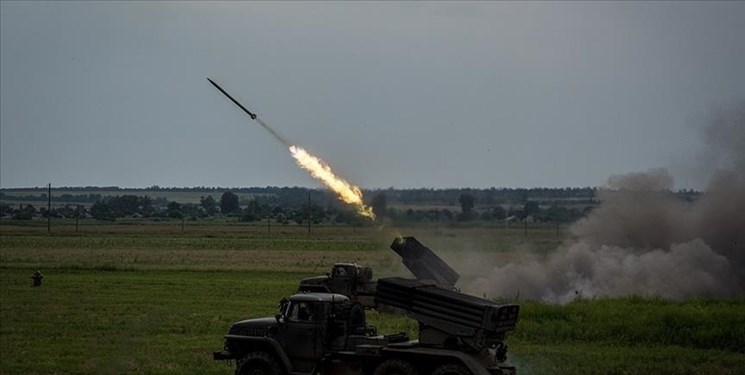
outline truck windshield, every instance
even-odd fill
[[[288,316],[287,314],[288,319],[292,321],[309,322],[313,322],[316,320],[315,311],[315,307],[313,303],[305,302],[293,302],[290,306]]]
[[[334,276],[340,278],[342,278],[347,277],[348,273],[346,267],[339,266],[335,268],[334,272]]]

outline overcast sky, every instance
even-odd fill
[[[208,75],[291,141],[321,156],[342,175],[365,188],[394,187],[470,187],[599,186],[611,175],[669,166],[680,187],[702,187],[704,182],[689,168],[702,145],[700,125],[717,108],[745,98],[745,2],[464,3],[354,3],[161,2],[1,2],[0,7],[0,187],[113,185],[128,187],[165,186],[321,186],[296,166],[288,151],[207,82]]]

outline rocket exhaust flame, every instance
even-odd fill
[[[360,188],[337,176],[328,164],[318,157],[310,154],[304,149],[298,146],[293,145],[288,148],[295,159],[299,167],[309,172],[311,176],[323,183],[327,187],[336,193],[341,200],[349,204],[354,206],[358,214],[375,220],[375,216],[371,207],[365,205],[362,198],[363,196]]]
[[[310,173],[312,177],[318,180],[334,192],[344,202],[354,206],[358,214],[374,220],[375,218],[372,208],[364,204],[363,197],[361,190],[358,186],[354,185],[335,174],[329,165],[318,157],[310,154],[304,149],[298,146],[293,145],[262,120],[258,116],[247,109],[211,79],[207,78],[209,82],[253,119],[255,120],[280,143],[289,148],[290,151],[299,166]]]

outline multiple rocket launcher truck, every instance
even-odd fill
[[[236,360],[236,375],[313,375],[317,374],[350,375],[505,375],[515,373],[515,368],[505,365],[507,348],[504,342],[506,333],[515,328],[520,306],[512,304],[501,304],[461,293],[453,287],[460,276],[429,249],[412,237],[394,239],[391,248],[399,254],[417,279],[385,278],[373,281],[371,269],[350,263],[339,263],[325,276],[302,279],[298,293],[281,301],[278,314],[273,317],[244,320],[232,324],[229,332],[224,338],[224,349],[213,354],[214,360]],[[406,333],[379,335],[374,327],[367,324],[364,309],[375,309],[402,313],[419,322],[418,340],[410,340]]]
[[[418,279],[386,278],[373,281],[371,269],[353,264],[336,264],[329,275],[301,280],[299,293],[280,301],[280,312],[275,317],[244,320],[234,323],[225,337],[224,350],[213,353],[214,360],[236,360],[236,375],[314,375],[318,374],[343,375],[487,375],[514,374],[515,368],[504,365],[507,349],[504,343],[506,332],[514,329],[519,311],[519,305],[500,304],[460,293],[454,287],[459,275],[429,249],[412,237],[395,239],[391,247]],[[366,324],[364,308],[401,312],[419,322],[418,340],[410,341],[407,334],[378,335],[375,328]],[[209,82],[287,147],[287,142],[208,77]]]

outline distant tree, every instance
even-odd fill
[[[280,213],[275,216],[276,223],[277,222],[281,224],[288,224],[289,222],[286,215],[284,213]]]
[[[220,200],[220,208],[222,213],[226,215],[230,215],[231,214],[240,212],[239,200],[238,196],[234,193],[228,191],[223,193]]]
[[[546,210],[545,215],[547,221],[554,223],[565,223],[570,221],[570,212],[567,208],[559,206],[555,204]]]
[[[173,201],[168,204],[167,209],[167,216],[173,218],[181,218],[183,215],[181,204],[177,202]]]
[[[255,199],[251,199],[248,203],[246,207],[243,211],[243,215],[241,217],[241,221],[245,221],[250,222],[260,220],[264,217],[264,207]]]
[[[462,193],[459,198],[459,202],[461,206],[461,213],[464,215],[468,215],[472,212],[475,202],[475,200],[473,196],[467,193]]]
[[[314,203],[310,205],[310,209],[311,223],[318,224],[327,220],[328,219],[328,215],[327,211],[317,204]],[[299,223],[306,222],[309,210],[309,207],[306,203],[300,210],[296,211],[296,216],[298,216],[300,221]],[[296,222],[299,220],[296,218]]]
[[[123,195],[121,196],[107,196],[95,202],[91,208],[91,214],[98,220],[113,220],[122,217],[131,216],[138,214],[146,217],[154,215],[156,211],[151,198],[147,196]]]
[[[112,197],[109,201],[112,210],[115,217],[119,217],[128,216],[132,215],[138,212],[141,206],[141,198],[137,196],[133,195],[124,195]]]
[[[387,201],[386,196],[384,192],[380,192],[373,197],[371,204],[374,213],[377,217],[381,218],[386,216],[387,205]]]
[[[440,213],[439,210],[435,209],[429,209],[424,212],[425,217],[427,220],[435,222],[435,221],[439,221],[440,217]]]
[[[30,220],[36,214],[36,210],[33,205],[28,204],[24,207],[19,207],[19,208],[15,213],[13,216],[14,219],[26,220]]]
[[[448,209],[443,209],[441,213],[442,217],[443,217],[447,220],[452,220],[454,216],[453,212]]]
[[[503,207],[499,206],[492,208],[492,216],[494,220],[502,220],[506,219],[506,211]]]
[[[314,203],[310,205],[310,219],[312,223],[317,224],[327,220],[328,218],[327,212],[320,206]],[[308,205],[306,204],[289,213],[288,217],[294,221],[299,224],[308,224]]]
[[[537,201],[528,201],[524,206],[523,213],[524,211],[524,217],[532,216],[534,217],[538,216],[541,212],[541,209]]]
[[[473,209],[475,202],[475,198],[470,194],[466,193],[462,193],[459,197],[459,202],[461,206],[461,211],[460,220],[469,220],[473,218],[474,214]]]
[[[152,216],[155,212],[155,208],[153,205],[153,201],[151,197],[147,196],[140,196],[138,206],[138,212],[145,217]]]
[[[206,196],[201,196],[200,199],[200,204],[204,210],[206,214],[211,216],[212,215],[216,214],[218,210],[216,200],[210,195]]]
[[[97,220],[102,220],[111,221],[115,220],[116,217],[112,209],[112,207],[107,200],[102,200],[95,203],[91,206],[90,212],[93,218]]]
[[[480,219],[486,221],[490,221],[494,219],[494,216],[492,211],[487,211],[489,210],[482,212],[480,216]]]
[[[204,218],[208,217],[204,209],[201,204],[193,203],[186,203],[181,205],[181,212],[185,215],[188,220],[195,220],[198,218]]]
[[[404,215],[402,211],[403,210],[397,209],[399,208],[392,207],[387,210],[387,213],[388,217],[395,221],[402,219]]]
[[[335,223],[344,224],[349,224],[352,222],[355,215],[353,212],[345,210],[339,210],[334,217],[334,221]]]
[[[169,202],[167,198],[165,197],[158,197],[154,199],[153,199],[151,203],[152,205],[157,207],[162,208],[167,206]]]
[[[13,209],[12,206],[4,204],[2,205],[0,205],[0,217],[2,217],[10,215],[13,213]]]

